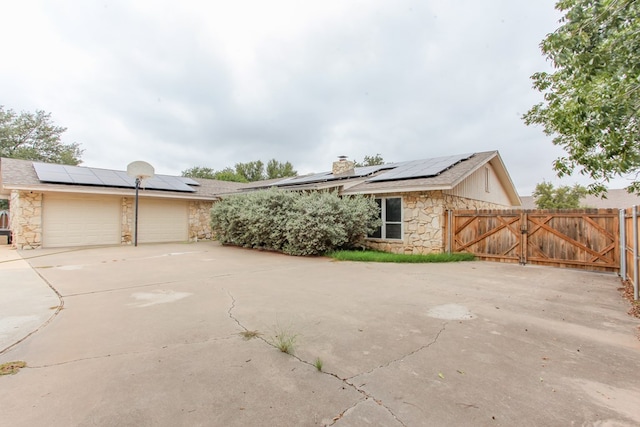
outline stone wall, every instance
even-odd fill
[[[208,240],[212,239],[212,234],[210,222],[210,211],[214,203],[210,201],[191,201],[189,204],[189,241]]]
[[[503,209],[507,207],[484,201],[464,198],[443,193],[441,190],[422,193],[391,194],[384,197],[402,197],[403,205],[403,240],[367,239],[365,245],[372,249],[395,253],[419,254],[438,253],[443,252],[445,243],[444,236],[445,215],[447,210],[452,209]]]
[[[121,204],[121,244],[125,244],[130,245],[133,243],[134,234],[134,230],[135,212],[134,205],[135,199],[131,198],[123,197]]]
[[[18,249],[33,249],[41,247],[42,243],[42,193],[14,190],[11,192],[10,205],[10,227],[12,234],[12,246]]]

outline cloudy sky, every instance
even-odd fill
[[[194,165],[219,169],[252,159],[290,161],[300,173],[326,171],[340,154],[361,161],[365,155],[381,154],[386,161],[399,161],[498,149],[519,192],[528,195],[540,180],[571,184],[580,178],[557,181],[550,165],[562,153],[539,128],[526,126],[520,117],[542,97],[531,88],[530,74],[550,68],[538,49],[541,40],[558,26],[559,13],[554,10],[555,0],[322,0],[237,0],[233,1],[163,0],[20,0],[0,4],[0,33],[3,43],[0,71],[0,105],[18,111],[46,110],[56,123],[68,129],[62,140],[82,144],[84,165],[124,170],[131,160],[144,160],[154,165],[157,173],[176,174]]]

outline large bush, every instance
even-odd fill
[[[273,189],[230,196],[215,204],[211,211],[212,232],[221,243],[249,247],[275,250],[294,255],[317,255],[331,250],[351,248],[360,245],[367,234],[374,231],[380,224],[378,206],[372,198],[364,196],[339,197],[335,192],[320,192],[300,193]]]

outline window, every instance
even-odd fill
[[[380,198],[375,200],[380,208],[380,217],[382,221],[382,225],[373,233],[369,237],[373,238],[390,239],[402,239],[402,198]]]

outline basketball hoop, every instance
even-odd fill
[[[155,173],[153,166],[146,162],[142,161],[134,161],[127,166],[127,173],[130,177],[135,179],[135,214],[134,237],[134,246],[137,247],[138,235],[138,210],[139,188],[143,180],[153,178]]]

